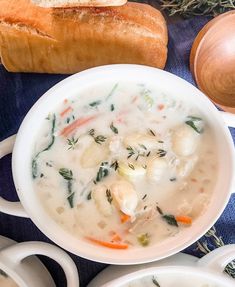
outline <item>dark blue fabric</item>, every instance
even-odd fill
[[[26,113],[38,98],[53,85],[66,77],[63,75],[49,75],[9,73],[0,65],[0,141],[12,134],[16,133],[18,128]],[[189,70],[189,54],[193,40],[198,32],[208,20],[208,18],[198,17],[190,20],[185,20],[169,26],[169,55],[166,70],[171,72],[181,77],[194,84],[192,77]],[[50,242],[50,240],[44,236],[30,220],[10,216],[0,213],[0,234],[11,238],[19,242],[33,240],[37,240]],[[222,237],[225,243],[235,243],[235,197],[233,194],[225,211],[216,224],[217,234]],[[17,196],[14,187],[11,174],[11,156],[7,156],[0,161],[0,195],[11,200],[17,200]],[[72,257],[76,263],[80,273],[81,287],[86,286],[89,281],[101,270],[105,267],[105,265],[88,261],[72,255]],[[52,261],[46,258],[42,258],[42,260],[52,275],[58,287],[62,287],[66,286],[64,276],[59,266]],[[203,255],[200,251],[196,250],[196,244],[186,249],[185,252],[199,256]],[[231,130],[232,135],[235,139],[235,131]],[[210,242],[210,248],[214,248]]]

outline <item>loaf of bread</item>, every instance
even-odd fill
[[[97,7],[102,7],[115,6],[119,6],[124,4],[128,1],[124,0],[30,0],[34,3],[39,6],[44,7],[74,7],[81,6],[90,7],[88,6]]]
[[[0,55],[1,61],[8,71],[19,72],[58,73],[68,74],[77,72],[91,67],[108,64],[121,63],[130,63],[147,65],[160,68],[164,68],[167,56],[167,30],[165,21],[161,13],[157,10],[146,4],[128,3],[123,6],[117,7],[89,8],[90,7],[72,8],[44,8],[33,5],[30,0],[0,0]]]

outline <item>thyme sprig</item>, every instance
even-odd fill
[[[69,146],[68,150],[73,149],[74,150],[76,146],[76,145],[78,142],[79,138],[76,138],[76,140],[73,136],[71,139],[67,139],[68,146]]]
[[[95,134],[95,130],[93,129],[91,129],[88,133],[92,138],[93,136],[94,141],[98,144],[101,144],[105,142],[107,138],[105,136],[101,135],[96,136]]]
[[[207,1],[203,0],[160,0],[161,5],[164,10],[168,10],[171,16],[175,14],[180,14],[186,17],[188,17],[196,15],[206,15],[215,16],[219,14],[227,11],[231,9],[235,9],[235,4],[234,0],[220,0],[222,1],[214,0]]]
[[[149,156],[151,152],[147,150],[147,149],[144,145],[140,144],[139,145],[142,150],[138,150],[130,146],[129,146],[126,148],[128,152],[128,154],[127,159],[132,158],[130,157],[135,156],[135,158],[136,162],[139,158],[140,157],[147,157]]]
[[[115,161],[111,163],[110,167],[114,169],[115,171],[119,168],[119,164],[117,160],[115,160]]]
[[[107,201],[111,204],[113,200],[110,189],[107,189],[106,192]]]
[[[110,126],[110,129],[114,132],[112,133],[118,134],[118,129],[114,126],[113,121]]]
[[[217,235],[217,232],[215,227],[212,227],[205,235],[206,238],[211,241],[213,245],[217,248],[224,246],[225,244],[223,241],[222,237]],[[201,251],[203,254],[207,254],[211,252],[214,248],[210,248],[209,246],[209,242],[207,240],[203,241],[203,239],[202,239],[197,242],[197,249]],[[224,273],[225,272],[233,278],[235,278],[235,260],[231,262],[225,267]]]
[[[155,286],[160,287],[161,287],[159,283],[158,282],[155,277],[152,277],[152,282]]]

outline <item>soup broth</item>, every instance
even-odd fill
[[[168,274],[167,276],[162,274],[157,276],[148,276],[138,279],[132,281],[123,285],[118,286],[120,287],[169,287],[173,287],[177,286],[184,287],[222,287],[222,285],[221,284],[213,283],[208,283],[209,280],[205,278],[201,278],[197,276],[187,275],[186,272],[184,276],[180,275],[174,275]]]
[[[120,82],[90,87],[74,97],[66,99],[48,115],[35,142],[32,158],[32,178],[35,190],[44,208],[57,223],[76,237],[85,239],[96,244],[111,248],[122,249],[155,244],[180,232],[185,228],[189,228],[204,211],[210,200],[217,175],[216,141],[212,130],[204,115],[186,99],[178,95],[170,95],[148,85]]]
[[[3,287],[18,287],[18,286],[4,271],[0,270],[0,286]]]

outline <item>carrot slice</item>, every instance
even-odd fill
[[[103,241],[89,237],[84,237],[88,240],[99,245],[109,248],[114,249],[127,249],[129,246],[127,244],[115,243]]]
[[[158,106],[158,110],[163,110],[164,109],[164,105],[163,104],[159,104]]]
[[[97,115],[93,116],[91,116],[86,118],[82,118],[78,119],[68,126],[67,126],[61,131],[60,135],[65,136],[67,136],[76,129],[81,126],[89,122],[97,117]]]
[[[192,224],[192,218],[188,216],[176,216],[176,221],[179,222],[183,223],[184,224]]]
[[[64,116],[69,112],[73,110],[72,107],[69,107],[67,108],[60,113],[60,116],[63,117]]]
[[[123,213],[121,215],[121,223],[125,223],[131,219],[132,218],[128,215]]]
[[[116,232],[113,236],[111,241],[114,242],[121,242],[122,239],[121,238]]]

